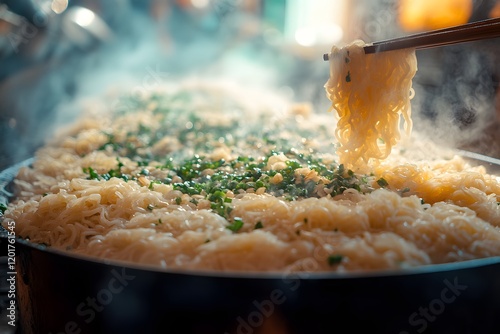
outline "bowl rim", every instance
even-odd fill
[[[143,264],[124,260],[108,259],[57,249],[52,247],[34,243],[28,240],[16,237],[16,244],[20,244],[28,249],[69,259],[80,261],[90,264],[111,266],[137,270],[152,273],[157,273],[169,275],[176,275],[221,278],[260,279],[269,279],[273,280],[284,279],[297,278],[309,280],[325,280],[362,279],[380,277],[387,277],[410,276],[428,274],[443,273],[452,271],[467,270],[481,267],[492,266],[500,268],[500,256],[489,257],[448,263],[423,265],[419,266],[396,269],[361,271],[339,272],[312,272],[302,271],[298,272],[286,271],[270,271],[266,272],[260,271],[251,272],[224,270],[226,271],[174,268],[163,268],[156,265]],[[5,229],[0,224],[0,238],[5,238],[4,233]]]

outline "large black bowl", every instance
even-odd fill
[[[18,314],[18,331],[24,333],[294,333],[500,333],[500,257],[475,260],[450,264],[434,265],[397,271],[355,274],[315,273],[248,274],[242,273],[218,273],[175,271],[163,271],[143,266],[91,259],[58,251],[15,238],[16,261],[15,265]],[[13,178],[18,165],[0,173],[0,189],[4,188]],[[2,230],[2,242],[8,242],[7,231]]]

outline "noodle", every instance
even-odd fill
[[[413,94],[412,87],[412,79],[418,69],[414,50],[409,49],[365,55],[363,50],[364,42],[356,41],[346,47],[339,49],[334,46],[331,51],[330,64],[330,77],[325,85],[327,96],[332,102],[331,109],[336,111],[339,118],[335,135],[340,145],[337,151],[341,163],[345,164],[350,168],[365,168],[371,159],[376,160],[384,159],[388,157],[393,147],[400,139],[400,113],[403,117],[405,130],[409,136],[412,128],[410,100]]]

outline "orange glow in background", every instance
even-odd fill
[[[407,31],[417,31],[439,29],[466,23],[471,15],[473,5],[471,0],[422,0],[418,1],[410,0],[401,0],[399,8],[399,22],[402,28]]]

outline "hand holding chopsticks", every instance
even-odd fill
[[[461,43],[491,38],[500,37],[500,18],[489,19],[448,28],[440,29],[411,35],[377,42],[368,45],[364,47],[365,54],[381,52],[409,48],[422,49]],[[330,58],[330,54],[324,54],[323,59],[327,62]]]

